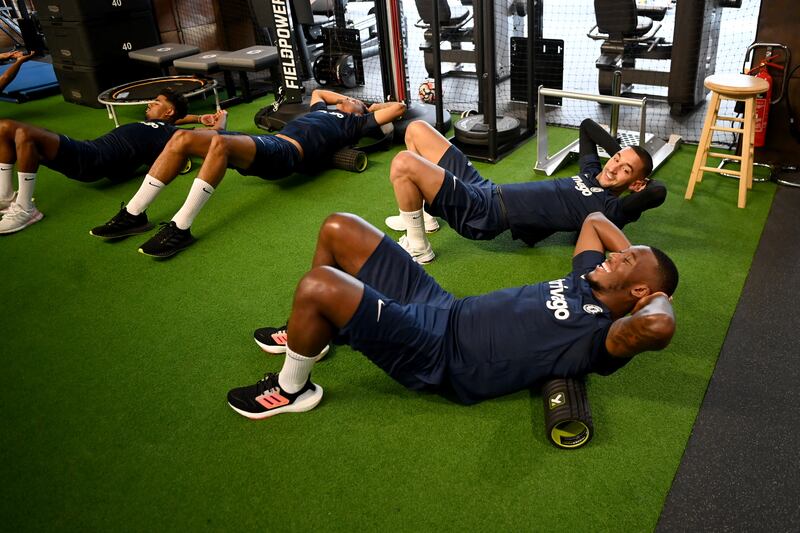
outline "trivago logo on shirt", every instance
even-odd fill
[[[588,187],[580,176],[571,177],[575,183],[575,189],[581,192],[582,195],[586,196],[590,196],[594,193],[599,193],[605,191],[600,187]]]
[[[550,297],[545,304],[548,309],[552,310],[555,318],[559,320],[564,320],[569,318],[570,314],[564,292],[564,291],[569,288],[564,285],[566,279],[559,279],[548,282],[550,290]]]

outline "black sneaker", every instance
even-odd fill
[[[287,393],[281,390],[278,380],[278,374],[268,373],[262,380],[251,386],[232,389],[228,393],[227,398],[229,406],[243,416],[252,419],[261,419],[283,413],[308,411],[317,406],[323,396],[323,389],[310,381],[310,377],[301,390],[293,394]]]
[[[265,327],[255,330],[254,335],[254,339],[261,349],[268,353],[277,354],[282,354],[286,352],[287,336],[287,324],[278,328],[270,327]]]
[[[153,237],[142,245],[138,250],[139,252],[149,256],[163,258],[171,256],[193,244],[196,240],[191,234],[189,229],[182,229],[178,228],[174,221],[159,223],[163,227]]]
[[[120,210],[114,217],[104,224],[96,227],[90,230],[90,235],[106,239],[114,239],[144,233],[152,229],[155,226],[149,222],[146,213],[141,213],[138,215],[131,215],[126,209],[123,202]]]
[[[266,352],[273,354],[282,354],[286,352],[287,340],[287,324],[278,328],[266,327],[257,329],[254,333],[254,339],[258,346]],[[329,347],[327,344],[320,353],[315,358],[315,362],[321,359],[329,352]]]

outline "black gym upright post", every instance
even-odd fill
[[[297,19],[299,13],[307,16],[302,8],[307,6],[310,15],[310,3],[306,0],[295,2],[288,0],[251,0],[252,10],[258,24],[267,29],[270,37],[278,50],[280,65],[280,84],[283,103],[301,103],[303,92],[302,74],[304,70],[304,66],[299,58],[293,35],[293,26],[300,23]],[[290,3],[297,7],[297,13],[291,8]]]
[[[493,163],[498,161],[532,136],[536,129],[535,118],[535,100],[533,88],[536,82],[535,69],[535,55],[539,41],[537,37],[541,31],[541,0],[526,0],[527,18],[527,57],[525,63],[527,70],[527,80],[525,94],[527,102],[525,127],[520,127],[522,121],[512,117],[503,116],[500,122],[502,131],[498,130],[496,87],[497,82],[496,57],[496,23],[494,15],[495,0],[474,0],[475,24],[476,67],[478,75],[478,87],[479,91],[478,114],[473,117],[463,118],[455,123],[456,134],[452,142],[466,155],[471,158]],[[469,131],[477,131],[479,135],[485,132],[485,137],[479,137],[479,143],[474,137],[466,138]],[[508,122],[513,125],[506,130]],[[461,139],[458,133],[464,133]]]

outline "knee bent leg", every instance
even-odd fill
[[[331,267],[325,266],[314,268],[303,276],[299,282],[295,292],[294,301],[294,305],[310,306],[321,308],[329,303],[338,301],[338,283],[339,277],[336,270]]]
[[[412,175],[412,170],[417,160],[416,156],[411,152],[407,150],[398,153],[392,160],[390,170],[390,179],[393,183],[398,180],[406,179]]]
[[[165,150],[168,150],[176,152],[184,153],[188,151],[188,147],[191,141],[191,132],[187,130],[177,130],[172,136],[165,147]]]
[[[324,243],[330,248],[347,235],[357,223],[356,218],[352,215],[344,213],[333,213],[326,218],[320,229],[319,240]]]
[[[211,139],[208,150],[208,156],[212,155],[229,157],[230,153],[229,145],[225,136],[221,135],[216,135]]]

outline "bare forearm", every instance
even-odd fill
[[[328,104],[334,104],[338,103],[342,99],[342,95],[333,91],[321,89],[317,89],[313,91],[312,98],[312,105],[316,101],[322,101]]]
[[[0,77],[0,91],[2,90],[14,80],[20,69],[23,61],[17,61],[12,64],[8,68]]]
[[[631,243],[619,228],[607,218],[603,217],[604,218],[593,221],[594,228],[605,250],[613,252],[618,252],[630,247]]]
[[[182,118],[175,121],[175,124],[178,125],[197,124],[201,123],[201,117],[198,115],[194,115],[188,114]]]
[[[400,102],[385,102],[387,103],[375,104],[369,108],[369,111],[374,113],[375,120],[380,125],[387,124],[402,117],[405,112],[406,108],[405,104]]]
[[[405,108],[404,104],[396,102],[379,102],[373,104],[369,106],[368,111],[373,112],[381,109],[385,109],[394,106],[402,105]]]
[[[621,230],[609,220],[601,212],[595,212],[588,215],[584,221],[576,244],[574,256],[586,250],[595,250],[603,252],[607,251],[618,252],[631,246],[630,242]]]
[[[175,121],[175,125],[199,124],[211,129],[220,130],[225,129],[227,121],[227,111],[221,110],[214,114],[195,115],[189,114],[182,118]]]
[[[632,314],[613,323],[606,341],[607,350],[614,356],[623,357],[630,357],[640,352],[647,351],[661,350],[669,344],[675,332],[675,318],[671,303],[667,297],[662,294],[653,298],[643,307]]]

